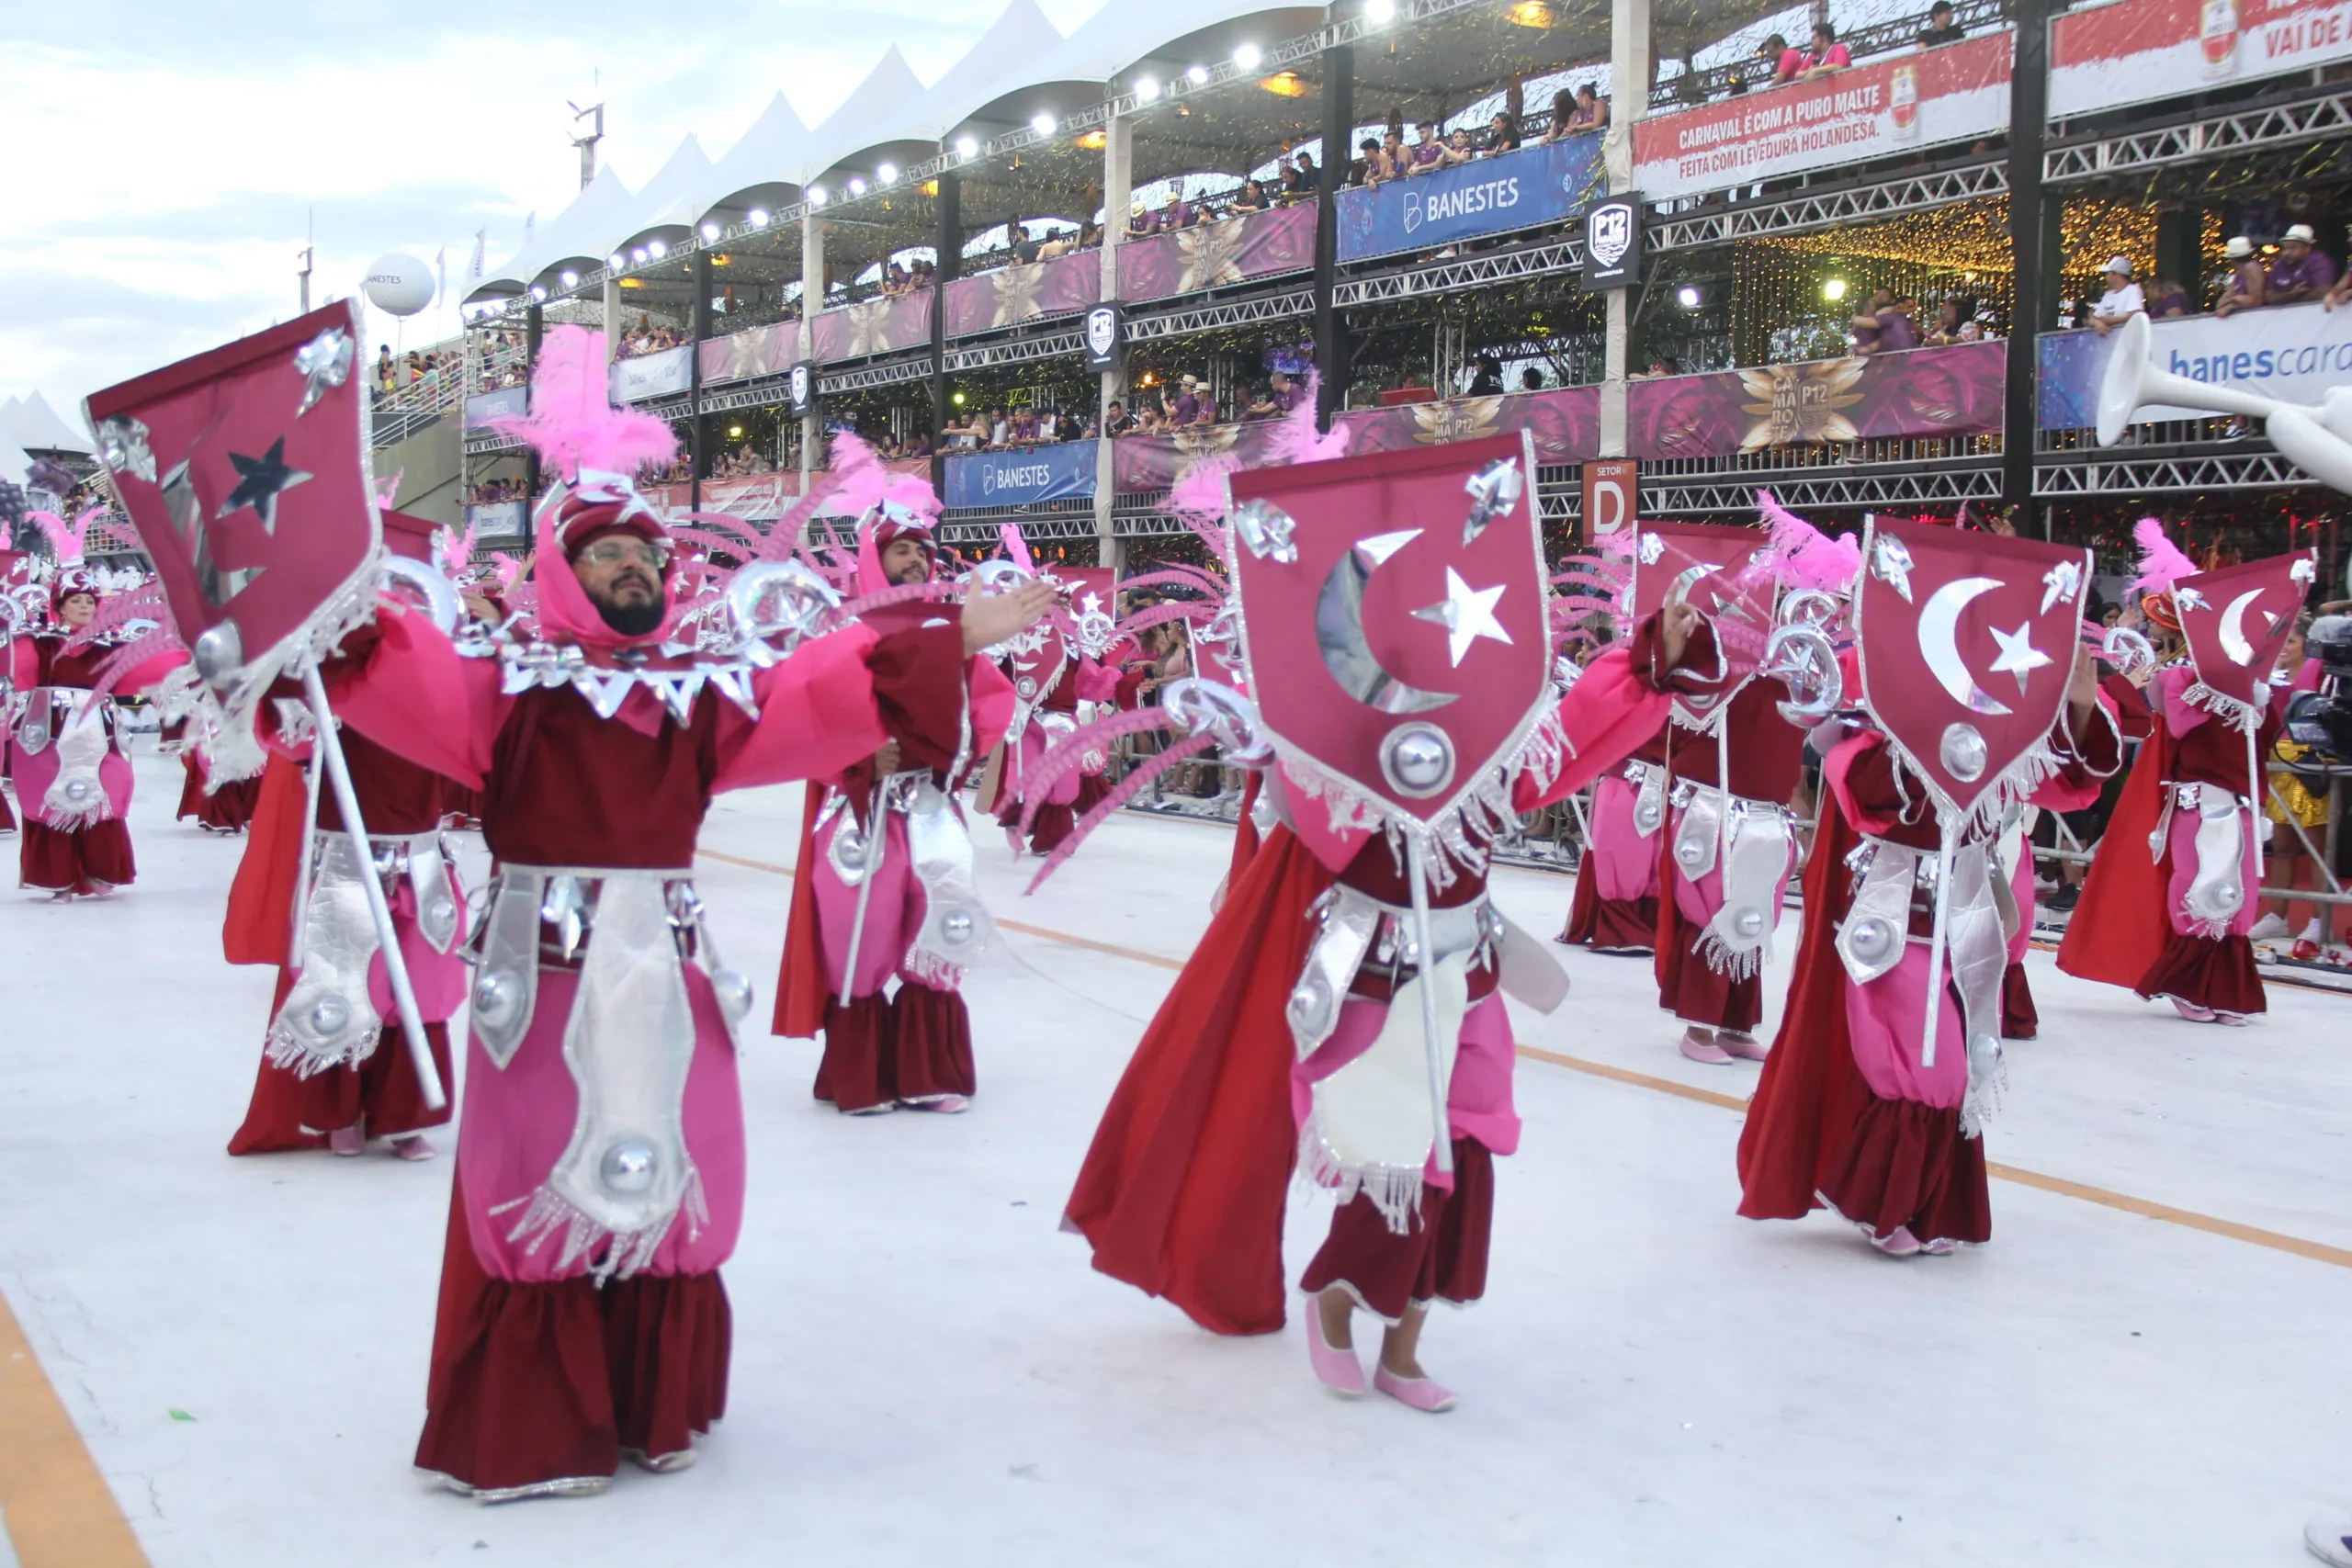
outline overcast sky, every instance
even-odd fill
[[[991,21],[1002,0],[705,0],[683,8],[581,0],[560,6],[503,0],[391,8],[285,0],[111,0],[101,30],[80,6],[9,5],[0,24],[8,80],[0,103],[0,396],[40,389],[75,424],[86,392],[295,315],[306,214],[316,212],[315,301],[352,292],[369,260],[397,249],[462,273],[477,231],[487,226],[492,268],[519,248],[526,213],[548,220],[577,192],[578,168],[565,100],[607,104],[605,162],[639,187],[690,130],[716,160],[781,88],[811,126],[831,111],[894,41],[924,80],[934,80]],[[455,304],[406,323],[411,344],[453,331]],[[1091,15],[1100,0],[1041,0],[1065,32]]]

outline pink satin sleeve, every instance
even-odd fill
[[[2211,717],[2206,710],[2185,700],[2183,694],[2197,681],[2194,670],[2186,664],[2158,671],[2154,682],[2157,699],[2152,705],[2157,709],[2162,721],[2176,739],[2186,736]]]
[[[345,724],[408,761],[475,789],[482,788],[510,700],[501,694],[502,666],[497,659],[460,659],[448,638],[422,616],[387,605],[378,613],[378,639],[357,659],[328,671],[330,704]]]
[[[32,689],[38,682],[40,666],[38,649],[31,637],[20,637],[13,639],[10,645],[10,680],[16,690],[21,692]]]
[[[878,750],[888,741],[865,659],[876,638],[865,626],[854,626],[805,643],[779,663],[755,674],[753,687],[760,716],[756,723],[747,719],[730,704],[722,704],[718,768],[712,788],[720,791],[835,775]]]
[[[1082,656],[1078,661],[1073,689],[1078,700],[1100,703],[1113,702],[1116,696],[1121,673],[1115,666],[1106,667]]]
[[[1555,714],[1567,745],[1561,771],[1548,780],[1523,772],[1513,784],[1513,807],[1523,813],[1563,798],[1631,757],[1667,720],[1672,699],[1637,675],[1627,649],[1616,648],[1595,660],[1561,701]]]
[[[121,674],[115,682],[114,691],[126,694],[137,694],[161,681],[173,670],[189,661],[190,655],[185,649],[174,648],[142,660]]]

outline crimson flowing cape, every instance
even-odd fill
[[[224,956],[232,964],[283,964],[292,946],[291,922],[310,806],[307,776],[301,765],[274,751],[268,757],[245,847],[230,891],[223,930]]]
[[[2056,961],[2062,970],[2084,978],[2135,989],[2170,942],[2171,929],[2167,909],[2168,878],[2164,869],[2147,851],[2148,839],[2162,814],[2163,780],[2172,770],[2175,742],[2169,729],[2158,723],[2144,742],[2117,802],[2062,940]]]
[[[1747,1115],[1736,1154],[1743,1195],[1737,1213],[1751,1219],[1797,1219],[1819,1205],[1815,1196],[1830,1140],[1849,1129],[1871,1097],[1868,1085],[1854,1062],[1843,998],[1844,967],[1835,947],[1837,927],[1851,899],[1846,860],[1860,838],[1838,804],[1836,791],[1825,786],[1819,793],[1819,821],[1804,873],[1802,935],[1783,1017]]]
[[[1284,1323],[1282,1237],[1285,1194],[1297,1146],[1289,1084],[1295,1051],[1283,1010],[1316,931],[1308,908],[1335,878],[1286,828],[1267,836],[1233,887],[1141,1040],[1105,1111],[1068,1204],[1064,1224],[1087,1237],[1096,1269],[1175,1303],[1204,1328],[1233,1335],[1277,1332]]]
[[[830,993],[821,957],[812,875],[815,824],[827,791],[824,783],[811,780],[808,784],[784,950],[776,988],[771,1033],[788,1038],[812,1039],[821,1031]]]

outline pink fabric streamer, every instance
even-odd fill
[[[2197,574],[2199,569],[2166,535],[2162,521],[2149,515],[2139,520],[2133,526],[2133,538],[2140,547],[2139,573],[2130,587],[2134,593],[2150,589],[2170,592],[2180,579]]]
[[[1135,770],[1080,820],[1046,860],[1023,892],[1030,896],[1073,854],[1082,841],[1103,821],[1127,803],[1148,784],[1173,766],[1206,751],[1214,744],[1215,737],[1206,731],[1194,734],[1157,754],[1151,761]],[[1023,832],[1028,830],[1028,813],[1024,811]]]
[[[935,579],[922,582],[899,585],[847,600],[827,615],[823,626],[829,630],[847,623],[873,611],[901,604],[922,601],[954,602],[959,592],[955,582]]]
[[[568,324],[556,327],[544,339],[533,375],[529,413],[492,417],[491,427],[526,440],[568,480],[576,480],[582,469],[633,475],[647,465],[670,460],[679,450],[678,438],[668,423],[650,415],[613,407],[609,400],[605,333]]]

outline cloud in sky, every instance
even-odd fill
[[[607,105],[603,159],[633,186],[643,184],[691,130],[718,157],[781,87],[809,124],[831,111],[893,41],[927,81],[947,69],[1001,8],[1001,0],[863,0],[854,9],[819,0],[708,0],[684,13],[594,0],[551,8],[534,0],[486,0],[406,13],[285,0],[116,0],[102,51],[90,46],[86,14],[70,6],[11,6],[0,36],[11,69],[0,111],[0,396],[40,389],[63,412],[89,391],[297,313],[299,254],[315,226],[313,301],[353,292],[371,258],[401,249],[460,276],[481,230],[492,268],[520,248],[526,214],[551,219],[578,190],[567,100]],[[412,344],[455,331],[454,303],[405,324]],[[1046,0],[1046,12],[1067,32],[1100,0]],[[377,318],[370,336],[391,337],[393,322]]]

